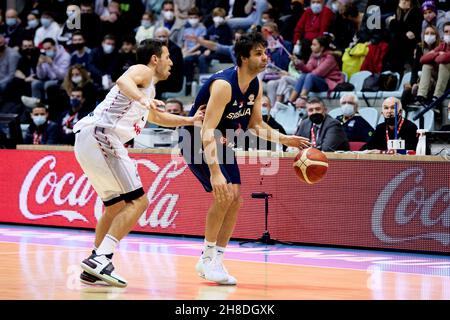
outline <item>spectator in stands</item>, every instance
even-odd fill
[[[397,1],[389,0],[369,0],[363,11],[364,13],[360,27],[360,29],[357,34],[356,42],[364,43],[369,42],[372,44],[377,44],[381,42],[389,42],[389,36],[388,29],[386,26],[386,19],[392,16],[396,11],[398,3]],[[360,6],[357,10],[361,10]],[[355,2],[357,6],[359,5]]]
[[[334,35],[334,40],[333,42],[337,50],[344,52],[346,48],[348,48],[354,37],[359,30],[362,22],[362,14],[359,13],[356,6],[351,2],[345,5],[342,4],[344,0],[340,0],[335,2],[339,4],[339,10],[335,13],[336,17],[332,24],[330,28],[330,32]]]
[[[171,69],[169,78],[167,80],[158,82],[156,85],[156,94],[157,98],[161,98],[162,93],[169,92],[177,92],[181,91],[183,87],[184,75],[183,60],[183,56],[181,48],[169,39],[170,33],[169,29],[164,27],[160,27],[155,30],[155,38],[160,40],[165,43],[168,47],[170,57],[173,63]]]
[[[32,39],[23,39],[22,42],[21,47],[19,52],[21,56],[16,70],[14,79],[11,85],[12,90],[10,90],[16,98],[20,98],[22,96],[31,96],[31,84],[33,80],[37,80],[37,65],[40,53],[38,49],[35,47]]]
[[[162,26],[167,28],[170,32],[170,40],[176,44],[180,47],[184,46],[183,45],[183,35],[182,30],[185,24],[185,20],[177,19],[174,12],[175,10],[173,1],[167,0],[163,2],[161,14],[161,19],[156,23],[155,28],[158,28]]]
[[[154,36],[155,27],[154,24],[154,17],[152,12],[145,12],[142,17],[141,22],[141,24],[137,30],[135,37],[136,41],[137,44],[146,39],[152,39]]]
[[[214,9],[217,8],[222,8],[227,12],[228,12],[230,3],[229,0],[197,0],[195,1],[195,5],[200,11],[200,16],[202,16],[203,22],[205,26],[205,27],[209,28],[213,23]],[[227,14],[224,15],[227,16]]]
[[[268,56],[269,62],[279,68],[286,71],[290,62],[290,55],[285,51],[292,52],[292,47],[289,42],[285,42],[283,38],[279,33],[278,27],[276,23],[272,22],[268,22],[263,25],[261,32],[262,31],[263,36],[268,43],[268,46],[266,52]]]
[[[72,36],[72,45],[73,51],[71,54],[71,65],[79,64],[85,67],[88,65],[89,61],[89,57],[91,52],[90,48],[86,47],[86,43],[84,35],[79,31],[75,31]]]
[[[5,37],[0,33],[0,97],[5,94],[5,91],[10,83],[13,79],[16,71],[20,56],[17,51],[7,46]]]
[[[41,26],[36,31],[34,41],[35,46],[40,48],[43,44],[44,39],[51,38],[56,42],[57,38],[61,31],[61,29],[57,22],[55,22],[50,12],[43,12],[40,20]]]
[[[37,66],[37,80],[32,80],[32,97],[40,99],[48,98],[47,92],[50,87],[59,86],[64,78],[70,66],[70,56],[61,45],[56,45],[55,39],[47,38],[42,41],[42,47],[45,52],[40,55]]]
[[[276,20],[277,18],[275,10],[272,8],[271,8],[264,11],[261,18],[261,24],[262,26],[267,23],[271,22],[272,23],[276,23]]]
[[[179,100],[175,99],[170,99],[166,101],[165,106],[165,111],[172,114],[185,116],[185,113],[183,107],[183,103]]]
[[[272,128],[278,131],[283,134],[287,134],[286,133],[285,129],[272,117],[270,112],[272,107],[270,99],[264,95],[261,101],[261,109],[263,120],[266,123]],[[246,142],[245,146],[245,150],[249,150],[249,148],[253,148],[259,150],[266,150],[277,151],[277,147],[276,143],[259,138],[252,134],[251,133],[248,143]],[[286,151],[287,147],[283,146],[283,150]]]
[[[293,61],[291,61],[288,68],[288,71],[281,70],[279,73],[280,76],[279,79],[274,79],[267,82],[266,90],[268,98],[272,101],[277,102],[281,102],[288,101],[291,94],[297,81],[300,76],[300,74],[296,68]]]
[[[357,96],[353,93],[348,93],[343,95],[340,99],[340,107],[343,114],[336,118],[341,124],[345,132],[349,142],[368,142],[374,132],[374,128],[361,116],[358,113],[358,100]]]
[[[306,61],[309,57],[311,53],[310,48],[313,39],[323,36],[324,32],[328,32],[331,24],[334,18],[334,14],[329,8],[324,5],[324,0],[311,0],[311,6],[306,9],[295,27],[293,40],[296,45],[298,41],[301,48],[300,59]]]
[[[118,52],[116,49],[116,38],[112,35],[106,35],[103,40],[102,45],[99,47],[95,48],[91,51],[90,58],[88,65],[88,70],[91,74],[91,76],[95,83],[105,91],[111,88],[119,75],[117,65],[118,67]]]
[[[97,16],[101,16],[107,12],[108,7],[112,0],[95,0],[94,9],[95,13]]]
[[[96,101],[97,89],[92,80],[87,70],[81,65],[72,65],[69,69],[65,77],[63,82],[62,87],[66,94],[67,95],[63,98],[67,101],[74,89],[81,89],[83,92],[83,99],[86,112],[90,112],[94,109],[96,105]]]
[[[200,46],[195,40],[197,37],[206,37],[206,29],[200,21],[199,12],[198,8],[195,7],[189,10],[188,21],[182,33],[183,35],[183,44],[182,48],[184,61],[184,69],[186,80],[186,95],[190,95],[191,91],[192,82],[194,79],[195,71],[195,67],[198,63],[200,54],[201,54]]]
[[[0,27],[0,33],[4,34],[5,39],[8,46],[12,48],[19,49],[21,42],[24,37],[24,30],[21,25],[21,21],[16,10],[14,9],[8,9],[5,14],[5,18],[6,22],[4,26]]]
[[[114,35],[117,42],[121,41],[123,35],[127,32],[127,28],[125,27],[126,21],[123,17],[121,12],[119,0],[113,0],[109,5],[107,11],[100,17],[102,34],[105,35]]]
[[[189,15],[189,11],[194,7],[195,7],[195,0],[173,0],[175,8],[175,16],[179,19],[185,20],[187,19]]]
[[[326,36],[313,39],[311,47],[312,53],[307,65],[294,56],[290,56],[294,59],[296,69],[302,72],[302,73],[295,86],[294,90],[291,94],[289,101],[293,104],[299,95],[302,100],[307,100],[309,92],[321,92],[332,91],[340,83],[344,82],[344,78],[342,73],[339,68],[338,62],[334,52],[330,48],[331,37]]]
[[[448,0],[437,0],[437,6],[438,10],[446,11],[446,12],[450,11],[450,4]]]
[[[81,30],[80,30],[84,37],[88,48],[92,48],[96,47],[101,43],[103,36],[102,37],[103,32],[101,30],[101,22],[99,16],[94,13],[94,9],[93,5],[92,0],[82,0],[80,5],[81,15]]]
[[[123,40],[121,49],[119,50],[118,65],[118,70],[119,74],[123,74],[130,67],[135,64],[136,64],[137,59],[136,54],[136,42],[134,36],[130,35],[129,36],[125,36],[124,40]]]
[[[24,39],[33,39],[35,38],[36,30],[38,29],[39,25],[39,20],[37,15],[32,13],[31,13],[27,15],[27,26],[25,27],[24,34]]]
[[[72,39],[74,32],[77,32],[77,27],[81,28],[81,19],[78,27],[76,24],[76,19],[80,19],[80,14],[79,7],[70,3],[67,7],[66,14],[67,18],[62,27],[60,33],[57,38],[58,43],[66,48],[71,49]]]
[[[405,140],[405,146],[407,150],[416,150],[418,140],[416,132],[418,128],[414,123],[402,117],[402,105],[399,99],[392,97],[384,100],[382,106],[382,115],[385,119],[385,122],[378,124],[373,135],[369,141],[362,149],[375,150],[387,150],[387,141],[395,138],[395,119],[394,115],[395,105],[396,103],[398,112],[397,134],[398,139],[402,139]]]
[[[422,72],[418,89],[417,99],[420,101],[429,101],[427,98],[429,94],[431,81],[433,74],[437,74],[437,78],[432,100],[434,101],[443,94],[448,86],[450,75],[450,22],[444,23],[444,41],[433,50],[423,55],[420,61],[423,65]]]
[[[85,100],[83,94],[83,90],[78,88],[74,88],[70,93],[70,109],[62,113],[61,117],[59,119],[59,124],[61,129],[61,133],[60,142],[63,144],[74,145],[75,139],[75,135],[73,132],[73,126],[91,110],[85,107]]]
[[[417,96],[419,84],[419,78],[418,73],[422,70],[423,66],[421,62],[420,62],[423,55],[428,53],[438,47],[441,41],[438,30],[433,26],[428,26],[425,30],[422,41],[417,45],[414,54],[414,61],[411,72],[411,78],[410,82],[405,84],[401,100],[403,105],[407,106],[412,103],[415,96],[416,104],[421,105],[428,100],[424,98],[431,98],[431,94],[432,90],[428,90],[428,92],[423,96]],[[434,87],[434,80],[430,87]]]
[[[335,151],[340,150],[349,151],[349,145],[347,137],[339,121],[333,118],[327,114],[327,108],[322,100],[314,97],[308,100],[306,107],[308,116],[308,118],[301,121],[295,135],[306,137],[310,139],[312,146],[324,151]]]
[[[123,20],[123,24],[124,28],[123,33],[125,35],[134,34],[136,29],[140,24],[140,20],[145,10],[142,0],[119,0],[120,3],[121,17]]]
[[[280,33],[286,41],[293,41],[293,34],[292,30],[294,30],[304,11],[304,0],[291,0],[290,5],[290,9],[289,15],[280,18],[278,25],[280,29]]]
[[[261,25],[261,20],[263,12],[264,12],[268,9],[269,5],[267,0],[248,0],[245,5],[244,9],[246,16],[244,17],[234,17],[227,20],[228,24],[232,30],[242,29],[247,30],[253,26],[257,26]],[[236,1],[237,2],[234,3],[235,7],[238,2]],[[245,2],[241,2],[242,4]]]
[[[421,8],[423,16],[422,29],[422,34],[424,34],[427,27],[432,26],[436,27],[439,32],[440,39],[444,37],[444,25],[446,21],[446,12],[437,9],[435,2],[431,0],[423,1]]]
[[[48,112],[46,107],[43,103],[39,103],[32,109],[31,114],[32,122],[28,128],[24,140],[24,144],[30,144],[53,145],[58,143],[59,129],[57,124],[49,120],[48,119]]]
[[[164,1],[165,0],[142,0],[142,1],[144,5],[144,11],[149,12],[151,12],[156,15],[159,15],[161,11],[162,5]]]
[[[389,48],[386,57],[386,62],[383,69],[403,74],[405,67],[405,63],[412,67],[414,48],[421,38],[421,31],[422,19],[423,19],[417,0],[399,0],[395,15],[393,15],[387,19],[387,26],[390,36]]]
[[[213,23],[207,30],[205,38],[206,40],[210,40],[221,45],[231,45],[232,43],[233,35],[231,30],[225,22],[226,10],[218,7],[214,9],[212,15]],[[224,54],[219,52],[213,52],[209,49],[207,49],[199,56],[199,73],[207,73],[212,60],[215,59],[222,63],[230,63],[232,62],[231,58],[228,53]]]

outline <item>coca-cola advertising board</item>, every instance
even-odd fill
[[[264,231],[264,199],[251,199],[251,193],[264,191],[273,195],[269,202],[268,228],[273,239],[299,243],[411,250],[418,251],[450,253],[450,163],[444,162],[330,159],[328,173],[322,181],[314,185],[308,185],[298,180],[292,166],[293,158],[256,158],[239,158],[242,181],[241,192],[244,200],[233,237],[241,239],[258,239]],[[102,203],[76,161],[72,151],[0,150],[2,164],[0,168],[0,222],[94,229],[103,209]],[[150,203],[148,209],[141,217],[133,230],[138,232],[203,236],[205,215],[212,198],[211,194],[207,194],[191,173],[181,158],[168,154],[136,154],[131,155],[138,165],[140,175]]]

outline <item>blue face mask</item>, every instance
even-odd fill
[[[45,28],[49,27],[52,21],[51,19],[45,18],[41,18],[40,21],[43,27],[44,26]]]
[[[17,24],[17,19],[15,18],[7,18],[6,20],[6,24],[9,26],[13,26]]]
[[[101,47],[103,47],[103,50],[105,54],[109,54],[113,52],[114,48],[114,46],[106,44],[105,44]]]
[[[33,19],[35,20],[29,20],[28,23],[28,27],[34,29],[39,25],[39,23],[37,19]]]
[[[147,20],[142,20],[141,22],[142,28],[143,26],[146,30],[147,29],[151,27],[151,22]]]
[[[53,58],[55,55],[56,54],[54,50],[46,50],[45,52],[47,57]]]
[[[268,113],[268,108],[263,106],[261,109],[262,115],[263,116],[264,116],[268,115],[269,111]]]
[[[310,6],[314,14],[319,14],[322,10],[322,4],[314,3]]]
[[[35,115],[37,116],[32,116],[32,119],[35,125],[38,127],[44,124],[47,120],[46,116],[44,115]]]

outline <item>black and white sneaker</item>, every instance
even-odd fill
[[[110,286],[110,284],[104,281],[98,277],[90,274],[85,271],[83,271],[80,275],[80,282],[81,282],[88,285],[93,285]]]
[[[127,285],[126,280],[116,273],[114,271],[114,267],[110,259],[105,255],[98,255],[94,254],[81,262],[81,268],[88,273],[100,279],[113,286],[118,287],[126,287]]]

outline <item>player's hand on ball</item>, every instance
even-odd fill
[[[290,136],[286,136],[281,143],[289,147],[295,147],[301,149],[307,148],[311,146],[311,144],[308,138],[303,137],[299,136],[291,135]]]
[[[217,173],[219,174],[212,174],[210,180],[213,190],[213,194],[215,199],[220,203],[221,203],[232,200],[233,196],[233,191],[232,193],[231,185],[228,184],[225,178],[222,173]]]

